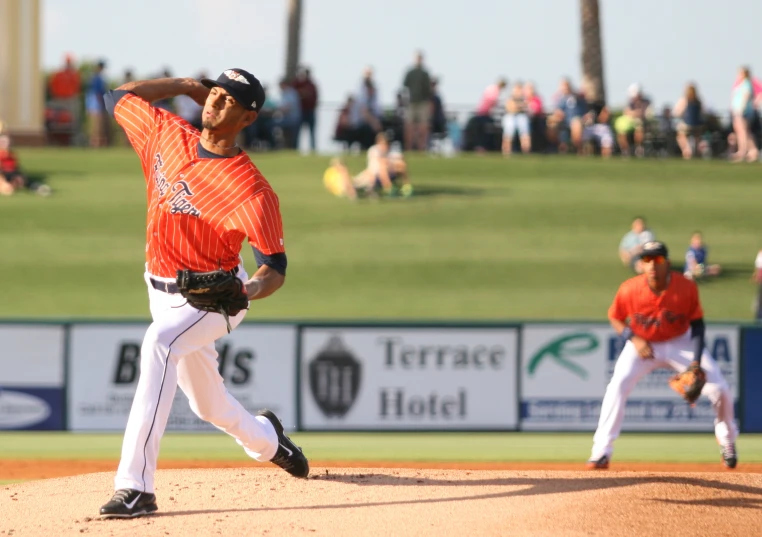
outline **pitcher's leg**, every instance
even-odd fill
[[[166,343],[162,343],[157,324],[152,324],[147,331],[141,350],[141,371],[124,436],[121,458],[115,481],[115,490],[128,488],[150,493],[154,492],[153,481],[159,449],[160,440],[165,428],[176,390],[177,382],[176,362],[170,357],[170,348]]]
[[[594,436],[591,460],[604,456],[611,457],[614,442],[619,435],[621,430],[627,399],[632,390],[641,378],[660,365],[655,359],[646,360],[640,357],[632,343],[628,341],[617,360],[612,378],[607,387],[602,404],[598,426]]]
[[[208,340],[210,329],[221,332],[226,330],[224,320],[221,315],[202,312],[186,304],[159,312],[147,331],[141,349],[141,373],[124,437],[122,455],[115,482],[116,489],[129,488],[153,493],[153,479],[159,452],[160,441],[166,427],[177,385],[177,363],[185,355],[196,350],[200,346],[214,340]]]
[[[183,358],[178,365],[178,384],[189,400],[190,407],[197,416],[230,435],[241,445],[249,456],[259,461],[269,461],[274,457],[278,446],[278,437],[271,423],[265,418],[251,415],[227,390],[218,369],[217,353],[212,344]]]

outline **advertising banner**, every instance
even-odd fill
[[[0,326],[0,430],[61,430],[65,427],[64,388],[64,326],[11,324]]]
[[[517,389],[517,354],[518,332],[516,328],[456,328],[344,327],[328,328],[306,327],[301,332],[301,425],[304,430],[449,430],[490,429],[511,430],[518,428]]]
[[[526,430],[595,430],[600,413],[601,402],[623,344],[608,324],[526,324],[522,334],[521,397],[521,429]],[[654,431],[709,431],[713,429],[714,412],[707,398],[703,396],[695,407],[690,407],[669,388],[667,381],[676,372],[671,369],[657,369],[640,380],[628,398],[623,430]],[[708,325],[707,330],[706,346],[719,365],[737,403],[739,375],[739,328],[731,325]]]
[[[69,369],[69,426],[71,430],[121,431],[125,427],[138,381],[141,344],[148,324],[104,324],[100,325],[76,325],[72,327]],[[283,325],[255,325],[243,324],[217,342],[219,370],[229,392],[252,414],[263,408],[270,408],[279,416],[288,429],[296,426],[295,358],[296,327]],[[216,430],[213,426],[199,419],[191,410],[186,397],[178,387],[166,430],[199,431]]]

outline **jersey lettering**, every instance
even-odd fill
[[[203,158],[198,155],[199,132],[177,116],[155,107],[133,94],[126,94],[115,104],[114,117],[123,128],[141,160],[146,181],[148,201],[146,247],[146,259],[149,273],[163,277],[175,277],[178,269],[209,271],[220,268],[230,270],[239,264],[241,246],[245,238],[254,247],[266,255],[284,253],[282,222],[277,197],[269,184],[244,152],[229,158]]]
[[[654,342],[665,341],[680,336],[688,330],[691,321],[703,318],[703,313],[695,283],[687,279],[679,272],[671,272],[668,286],[663,292],[657,295],[649,287],[645,275],[636,276],[628,280],[621,285],[609,310],[609,317],[625,322],[629,319],[629,325],[635,335]]]

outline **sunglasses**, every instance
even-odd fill
[[[662,255],[646,255],[641,257],[641,259],[644,263],[648,263],[653,262],[656,264],[662,264],[666,261],[666,257]]]

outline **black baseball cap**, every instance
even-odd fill
[[[219,87],[224,89],[240,104],[248,110],[253,110],[259,112],[263,105],[265,100],[265,92],[259,80],[247,71],[237,68],[225,70],[215,81],[207,78],[201,79],[201,83],[208,88]]]
[[[657,241],[649,241],[643,245],[641,256],[662,256],[668,259],[668,250],[664,243]]]

